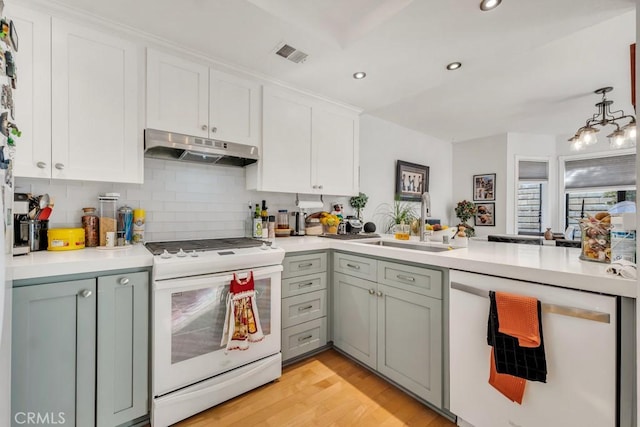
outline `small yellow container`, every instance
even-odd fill
[[[48,251],[61,251],[81,249],[85,249],[85,233],[83,228],[60,228],[56,229],[48,229]]]

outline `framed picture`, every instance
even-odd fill
[[[473,201],[491,201],[495,200],[495,184],[496,174],[485,174],[481,175],[473,175]]]
[[[495,203],[475,203],[476,208],[475,221],[476,226],[495,226]]]
[[[429,167],[427,166],[397,160],[396,177],[396,197],[404,201],[420,201],[423,193],[428,191],[429,183]]]

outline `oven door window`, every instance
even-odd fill
[[[223,332],[229,292],[228,284],[214,287],[171,293],[171,364],[174,364],[223,349],[225,347],[220,345]],[[268,335],[271,331],[271,278],[264,278],[255,280],[256,298],[261,327],[264,334]]]

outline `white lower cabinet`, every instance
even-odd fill
[[[443,406],[443,368],[442,271],[405,265],[347,254],[334,253],[333,293],[333,339],[336,347],[438,408]],[[345,269],[350,269],[354,275],[342,273]],[[435,298],[427,294],[436,294]]]
[[[326,252],[315,252],[306,254],[287,256],[283,262],[284,267],[282,283],[282,350],[283,362],[292,359],[325,346],[327,342],[327,291]]]

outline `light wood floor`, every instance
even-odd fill
[[[455,425],[380,378],[333,350],[328,350],[316,356],[284,368],[282,376],[279,380],[242,395],[176,424],[180,427],[229,426],[271,426],[275,427],[294,426],[408,426],[455,427]]]

